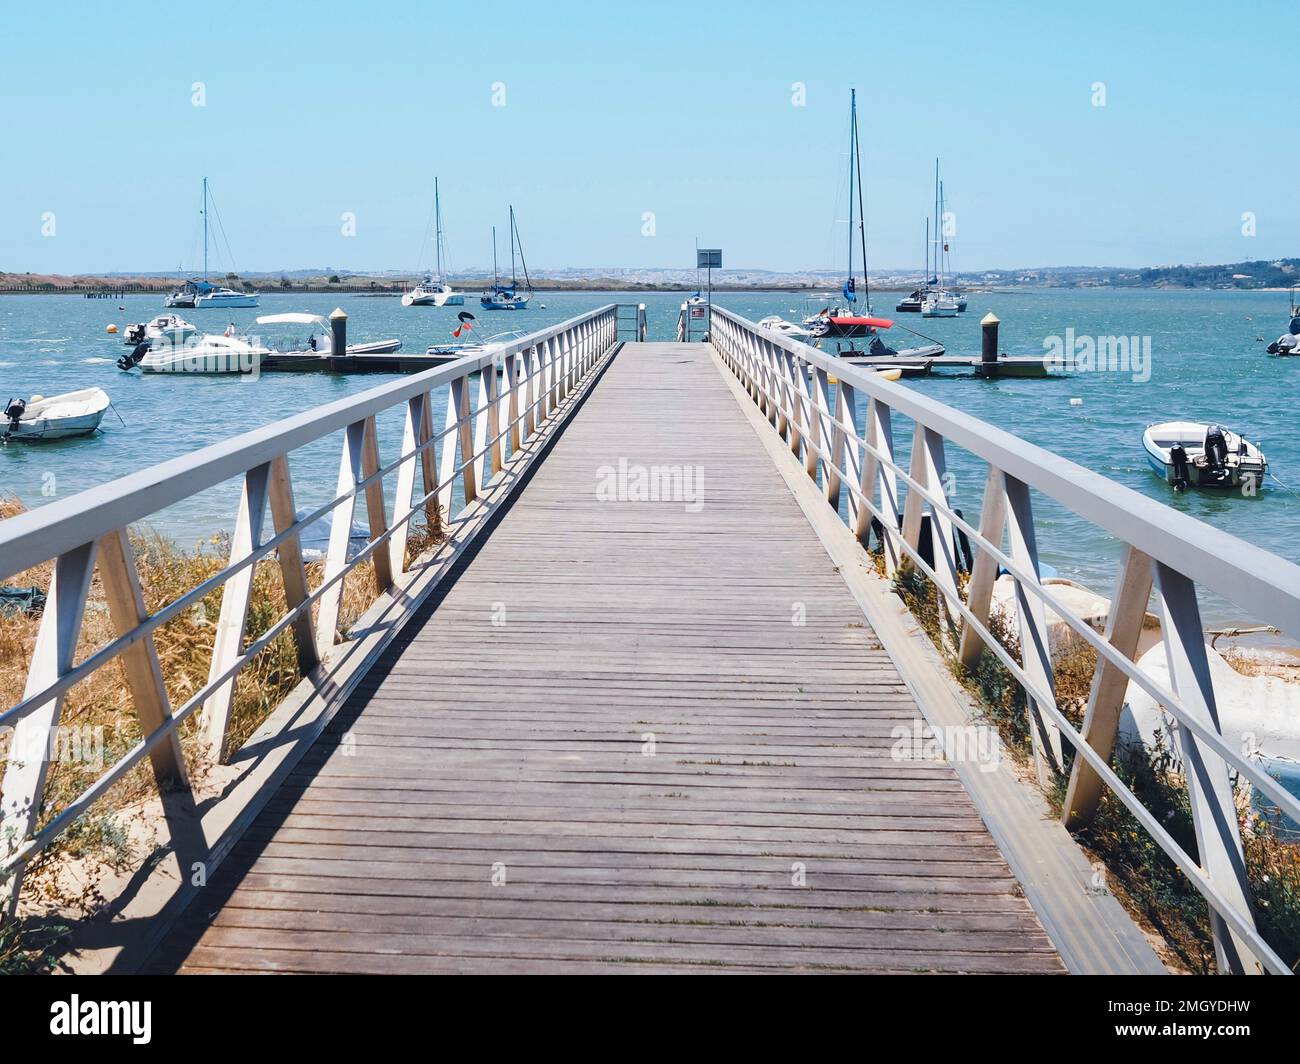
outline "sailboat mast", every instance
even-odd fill
[[[951,266],[948,260],[948,248],[941,224],[939,237],[940,241],[940,248],[942,252],[945,274]],[[939,195],[940,211],[940,218],[942,219],[946,203],[944,186],[942,181],[940,181],[940,191]]]
[[[203,278],[206,283],[208,274],[208,223],[207,204],[208,200],[207,187],[207,178],[204,176],[202,187],[202,206],[201,213],[203,217],[204,235],[204,261]]]
[[[492,227],[493,245],[494,277],[494,288],[499,287],[499,276],[497,252],[497,238],[495,225]]]
[[[935,176],[935,197],[934,208],[935,212],[934,255],[936,276],[941,290],[944,284],[943,267],[940,256],[940,236],[941,226],[939,198],[939,159],[936,157]]]
[[[511,243],[512,289],[517,288],[515,245],[515,223],[514,219],[513,206],[509,206],[510,237]]]
[[[853,264],[853,236],[854,208],[853,189],[855,173],[856,116],[856,90],[851,88],[851,120],[848,185],[849,203],[848,234],[848,277],[851,284],[854,275]]]
[[[864,297],[865,309],[870,313],[870,294],[865,231],[865,205],[863,192],[862,171],[860,156],[860,140],[856,115],[856,100],[854,100],[853,128],[854,150],[857,172],[857,182],[859,229],[864,277]]]
[[[925,266],[924,283],[927,287],[931,278],[930,269],[930,220],[928,215],[925,221]]]
[[[435,225],[436,233],[435,237],[436,247],[437,274],[440,283],[443,279],[443,235],[440,212],[440,202],[438,182],[439,178],[435,177]]]

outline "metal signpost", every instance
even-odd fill
[[[722,269],[722,254],[721,249],[697,249],[697,270],[702,268],[707,270],[707,294],[705,315],[706,327],[705,338],[707,339],[711,332],[711,314],[712,306],[711,271],[715,268]]]

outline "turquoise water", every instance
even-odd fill
[[[1096,372],[1046,380],[918,379],[908,386],[981,417],[1200,519],[1293,560],[1300,537],[1300,500],[1272,482],[1255,498],[1194,492],[1177,496],[1148,470],[1140,443],[1141,430],[1151,421],[1182,418],[1220,422],[1261,443],[1278,478],[1300,489],[1300,441],[1294,431],[1299,359],[1269,358],[1263,349],[1286,325],[1286,296],[1278,293],[1043,290],[971,295],[967,314],[948,320],[899,315],[898,323],[943,340],[952,353],[977,354],[980,318],[991,310],[1002,320],[1002,348],[1009,353],[1042,356],[1047,335],[1149,335],[1152,353],[1150,381],[1135,382],[1130,373]],[[108,481],[122,474],[393,378],[379,375],[269,374],[254,382],[224,377],[181,377],[122,373],[113,363],[125,349],[119,338],[105,335],[105,325],[145,320],[162,310],[158,296],[129,296],[120,301],[64,296],[0,296],[0,399],[99,385],[109,392],[121,421],[110,412],[96,438],[0,447],[0,487],[34,506]],[[408,352],[448,338],[458,308],[403,308],[395,297],[270,294],[256,310],[194,311],[187,315],[202,327],[251,326],[255,315],[295,310],[326,314],[338,305],[348,311],[351,341],[399,336]],[[1037,512],[1042,556],[1061,571],[1107,594],[1120,547],[1090,524],[1046,503]],[[479,336],[513,328],[534,330],[610,301],[646,302],[652,339],[672,338],[681,294],[553,293],[538,297],[526,313],[479,313]],[[183,541],[200,539],[232,524],[236,486],[226,484],[156,517],[154,525]],[[338,447],[333,441],[295,453],[293,463],[300,506],[328,499],[337,474]],[[716,301],[753,320],[772,313],[795,319],[808,310],[802,296],[780,293],[722,293]],[[977,462],[952,457],[957,501],[970,514],[977,512],[984,474]],[[380,426],[385,456],[395,455],[401,426],[395,417]],[[876,312],[891,314],[896,294],[881,293]],[[896,328],[890,342],[901,347],[912,339]],[[477,312],[475,295],[465,309]]]

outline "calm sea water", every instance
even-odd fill
[[[1076,374],[1058,379],[986,382],[967,377],[918,379],[909,385],[1293,561],[1300,541],[1300,500],[1272,480],[1256,498],[1193,492],[1177,496],[1148,470],[1139,438],[1150,421],[1180,418],[1220,422],[1261,443],[1280,482],[1300,488],[1300,439],[1295,432],[1295,398],[1300,391],[1300,359],[1270,359],[1263,348],[1286,327],[1286,296],[1277,293],[1113,291],[1087,290],[974,294],[962,318],[942,320],[902,315],[890,341],[900,347],[914,339],[898,327],[912,328],[942,340],[952,353],[977,354],[980,319],[991,310],[1001,319],[1004,351],[1041,356],[1048,335],[1122,335],[1151,337],[1151,379],[1139,383],[1131,373]],[[34,506],[101,484],[145,466],[391,379],[380,375],[268,374],[254,383],[235,378],[123,374],[113,363],[125,349],[119,337],[106,335],[104,326],[146,320],[163,309],[158,296],[129,296],[120,301],[64,296],[0,296],[0,399],[99,385],[109,392],[120,420],[110,411],[98,436],[54,443],[0,446],[0,487]],[[399,336],[408,352],[448,338],[458,308],[405,308],[393,297],[269,294],[257,310],[193,311],[187,315],[203,328],[250,327],[256,315],[294,310],[327,314],[337,305],[348,311],[350,340]],[[1108,594],[1120,546],[1088,523],[1046,503],[1037,514],[1043,557],[1062,572]],[[646,302],[652,339],[671,339],[681,294],[554,293],[540,296],[526,313],[480,313],[478,336],[516,327],[534,330],[610,301]],[[153,519],[154,526],[184,542],[201,539],[232,524],[236,484],[206,492]],[[293,466],[300,505],[318,505],[328,498],[337,475],[338,445],[332,441],[294,453]],[[800,296],[780,293],[723,294],[717,302],[753,320],[772,313],[793,319],[814,308]],[[958,502],[971,514],[977,513],[984,472],[975,462],[953,460]],[[382,426],[384,453],[395,455],[401,427],[395,417]],[[893,292],[876,298],[876,312],[892,314]],[[1234,617],[1224,603],[1208,611]]]

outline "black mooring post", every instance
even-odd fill
[[[981,363],[979,369],[980,376],[992,378],[998,376],[999,320],[991,311],[981,321],[982,333]]]
[[[329,367],[333,372],[341,369],[344,364],[341,360],[346,359],[347,355],[346,335],[347,331],[347,314],[340,308],[336,308],[331,314],[329,319],[331,327],[332,340]]]

